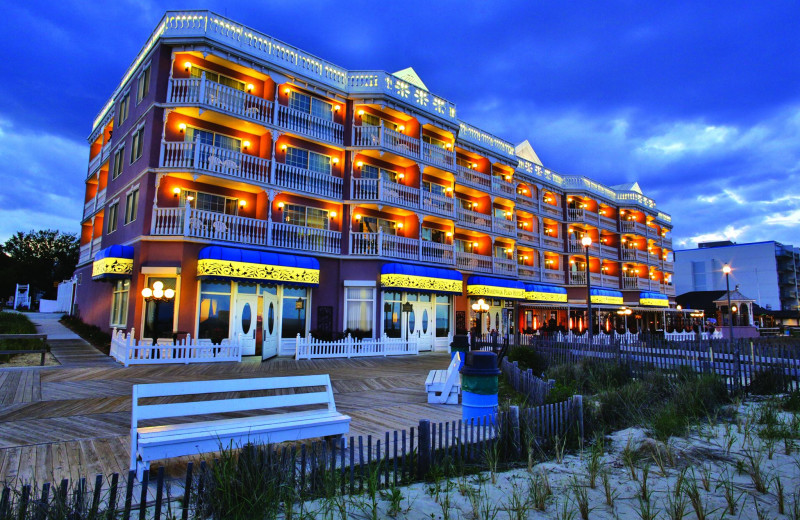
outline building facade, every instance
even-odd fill
[[[380,71],[349,71],[209,11],[167,12],[93,124],[78,270],[77,306],[83,320],[105,328],[135,329],[137,338],[185,332],[196,338],[240,337],[250,354],[291,354],[297,334],[334,335],[345,332],[362,337],[416,335],[422,349],[447,346],[448,337],[476,325],[471,303],[481,297],[491,306],[481,330],[505,333],[559,327],[585,330],[587,259],[598,330],[619,325],[614,311],[622,304],[663,310],[673,296],[671,218],[634,184],[608,187],[584,177],[560,175],[544,167],[527,141],[517,146],[458,119],[454,103],[430,92],[411,68],[392,74]],[[175,296],[169,301],[146,301],[141,291],[157,284]],[[580,241],[585,235],[593,239],[587,255]]]
[[[696,291],[726,291],[726,283],[722,268],[726,264],[731,266],[730,283],[731,289],[738,284],[743,293],[756,300],[758,306],[768,310],[779,311],[790,311],[800,309],[798,298],[798,280],[800,276],[800,249],[773,241],[739,244],[726,242],[701,243],[697,249],[675,251],[675,284],[678,295]]]

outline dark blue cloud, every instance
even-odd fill
[[[379,2],[359,0],[345,4],[329,2],[195,2],[194,8],[208,8],[347,68],[398,70],[412,65],[433,92],[457,103],[460,117],[514,143],[529,138],[546,166],[566,174],[585,175],[609,184],[637,180],[675,220],[678,239],[725,235],[729,225],[739,241],[769,239],[799,242],[790,218],[797,209],[800,156],[796,144],[800,134],[800,68],[794,62],[800,54],[800,12],[795,1],[753,2],[455,2]],[[77,230],[88,149],[85,141],[91,122],[166,9],[173,7],[165,2],[84,3],[70,0],[58,3],[36,1],[6,5],[3,20],[5,59],[0,61],[0,117],[3,132],[39,138],[36,147],[14,153],[23,164],[0,161],[0,182],[7,187],[2,212],[13,211],[21,229],[29,227],[20,201],[29,196],[33,177],[40,190],[60,196],[75,196],[72,230]],[[29,207],[31,223],[49,213],[61,220],[68,205],[54,206],[43,196]],[[64,178],[78,185],[64,192],[54,180]],[[0,145],[0,157],[9,158],[9,144]],[[59,164],[36,156],[61,157]],[[12,232],[8,227],[0,230],[0,240]]]

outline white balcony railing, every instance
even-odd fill
[[[648,289],[649,285],[648,280],[637,277],[623,276],[622,278],[623,282],[622,286],[624,290],[625,289]]]
[[[565,275],[563,271],[555,269],[547,269],[547,268],[542,271],[543,275],[543,281],[555,283],[564,283]]]
[[[456,254],[456,264],[459,269],[479,272],[492,273],[492,257],[472,253],[459,251]]]
[[[583,271],[571,271],[569,274],[569,285],[586,285],[586,273]]]
[[[421,260],[427,262],[453,265],[455,261],[455,252],[453,244],[443,244],[435,242],[422,240],[421,243]]]
[[[648,230],[647,232],[648,227],[643,224],[639,223],[635,221],[620,221],[620,228],[623,233],[636,233],[643,236],[647,236]]]
[[[277,125],[292,132],[297,133],[317,139],[338,144],[342,144],[344,135],[344,126],[336,122],[312,115],[309,113],[293,109],[283,105],[278,105],[278,112]]]
[[[322,173],[289,165],[284,163],[276,163],[275,172],[275,178],[272,184],[285,188],[318,196],[321,195],[330,199],[341,199],[343,182],[341,178],[328,173]]]
[[[93,197],[93,198],[86,202],[85,201],[83,214],[84,218],[88,216],[93,213],[95,208],[96,198]]]
[[[457,219],[460,224],[464,224],[468,227],[475,228],[481,230],[488,231],[492,230],[492,217],[488,215],[460,207],[457,207]]]
[[[523,207],[527,208],[530,210],[536,210],[538,206],[536,200],[526,195],[518,194],[516,200],[516,204]]]
[[[474,187],[480,189],[491,190],[492,183],[490,177],[477,171],[461,166],[457,166],[457,176],[459,183]]]
[[[220,176],[230,177],[264,185],[270,184],[269,176],[270,170],[270,161],[249,154],[195,142],[178,142],[162,141],[160,164],[161,168],[202,170]]]
[[[168,85],[167,103],[209,106],[218,111],[238,117],[255,121],[261,123],[273,123],[274,119],[272,102],[237,89],[207,80],[204,73],[200,78],[185,78],[171,79]]]
[[[501,233],[507,235],[516,235],[516,225],[514,220],[507,220],[499,217],[492,219],[492,230],[497,233]]]
[[[550,249],[562,250],[563,246],[563,239],[559,237],[555,237],[547,235],[542,235],[542,242],[544,246]]]
[[[381,134],[381,144],[385,147],[396,152],[415,158],[420,157],[420,141],[417,139],[400,132],[379,126]]]
[[[569,240],[568,247],[569,252],[574,253],[585,253],[585,248],[580,241],[576,240]],[[599,246],[596,242],[592,242],[592,243],[589,247],[589,254],[592,255],[598,256],[600,252]]]
[[[557,206],[547,203],[543,202],[540,207],[541,208],[541,212],[561,219],[562,213],[561,206]]]
[[[517,271],[517,264],[515,259],[511,258],[498,258],[494,257],[493,260],[493,272],[498,274],[509,275],[516,275]]]
[[[419,240],[389,235],[380,231],[376,233],[368,233],[356,232],[350,234],[350,251],[352,255],[377,256],[415,260],[419,260]]]
[[[518,241],[528,244],[535,245],[539,245],[539,234],[535,232],[531,232],[526,230],[522,228],[517,228],[517,237]]]
[[[603,274],[602,277],[602,284],[604,287],[618,289],[619,287],[619,276],[614,276]]]
[[[633,261],[647,263],[650,255],[645,251],[641,251],[636,249],[622,248],[621,253],[622,260],[629,261]]]
[[[300,226],[265,220],[255,219],[187,208],[154,208],[151,234],[161,236],[182,236],[212,240],[281,248],[329,254],[341,254],[341,232]]]
[[[105,187],[97,192],[97,194],[95,198],[96,202],[96,208],[101,208],[104,204],[106,200],[107,190]]]
[[[79,263],[81,264],[90,261],[92,257],[92,246],[91,242],[84,244],[80,245],[79,252]]]
[[[514,200],[516,199],[516,190],[514,184],[501,178],[497,176],[492,176],[492,190],[494,193],[502,195],[507,198]]]
[[[578,208],[567,208],[567,220],[570,222],[583,222],[585,218],[585,213],[584,209]]]
[[[455,164],[455,152],[433,144],[422,142],[422,148],[423,158],[428,162],[436,166],[452,170]]]
[[[605,229],[613,231],[617,231],[617,221],[614,219],[606,217],[601,215],[599,218],[601,226]]]
[[[398,206],[416,209],[419,207],[420,195],[419,189],[382,179],[353,178],[351,182],[351,198],[354,200],[367,201],[386,202],[394,206]]]
[[[528,281],[540,281],[541,278],[539,269],[538,268],[526,265],[517,265],[517,274],[519,278]]]

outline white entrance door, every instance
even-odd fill
[[[238,294],[236,297],[236,308],[233,331],[234,333],[234,338],[238,338],[242,349],[242,355],[255,355],[255,334],[257,322],[257,296],[254,294]]]
[[[272,294],[266,291],[261,293],[263,297],[262,336],[262,359],[267,359],[277,355],[279,342],[278,333],[278,299],[277,294]]]
[[[412,312],[408,314],[408,329],[410,333],[418,338],[418,351],[428,351],[432,350],[435,339],[435,311],[433,302],[418,302],[413,302],[413,308]]]

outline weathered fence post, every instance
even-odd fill
[[[514,457],[518,460],[521,456],[521,441],[520,418],[520,413],[519,406],[509,406],[509,414],[508,414],[513,444]]]
[[[430,469],[430,462],[431,451],[430,446],[431,438],[430,431],[431,425],[429,420],[424,419],[419,421],[418,431],[419,435],[418,452],[418,477],[423,479],[427,475]]]

